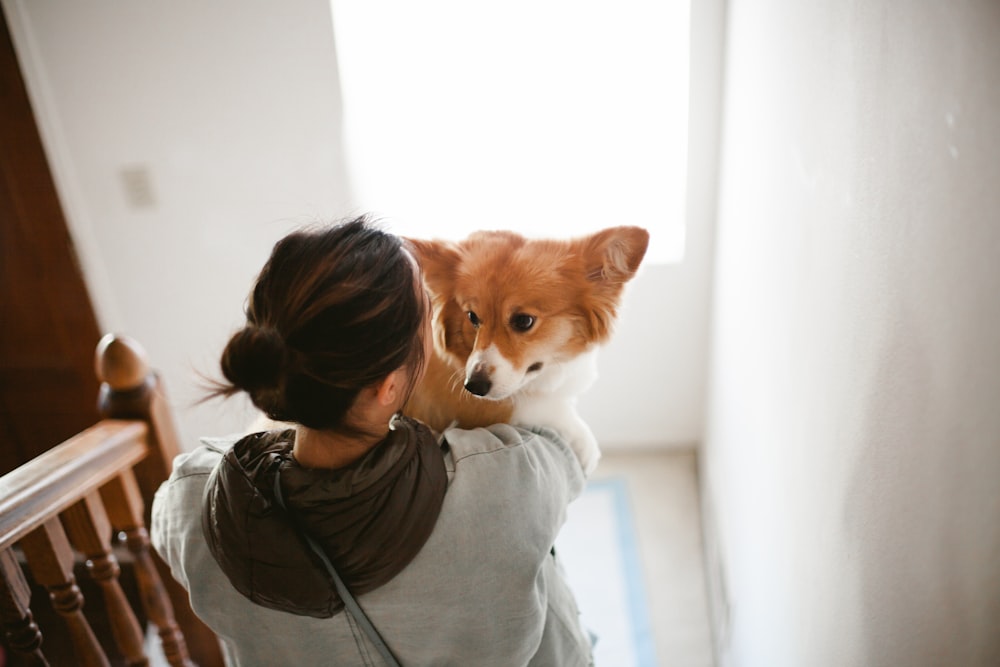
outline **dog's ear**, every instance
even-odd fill
[[[617,308],[625,283],[632,279],[636,273],[648,247],[649,235],[645,229],[632,226],[621,226],[600,231],[575,241],[589,290],[588,298],[584,299],[584,323],[588,330],[588,339],[596,341],[604,341],[609,337],[617,314]]]
[[[620,285],[631,279],[635,274],[647,250],[649,239],[649,232],[643,228],[632,226],[623,226],[605,229],[582,239],[584,259],[586,263],[587,279],[596,282],[603,282]]]
[[[434,328],[435,348],[443,355],[452,354],[464,366],[464,359],[471,351],[471,347],[464,338],[462,323],[466,321],[464,314],[452,297],[456,272],[462,253],[457,244],[445,241],[404,238],[406,246],[413,254],[421,268],[425,284],[430,293],[434,309]]]
[[[406,247],[412,252],[421,268],[427,288],[435,295],[441,295],[449,292],[461,254],[457,244],[448,241],[405,238]]]

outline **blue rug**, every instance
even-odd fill
[[[634,524],[626,480],[618,478],[591,480],[581,496],[569,506],[567,522],[556,542],[556,548],[578,602],[584,626],[598,637],[594,649],[595,664],[599,667],[656,667],[653,634],[649,616]]]

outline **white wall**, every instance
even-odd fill
[[[703,468],[721,665],[774,667],[968,665],[1000,665],[1000,212],[1000,4],[988,2],[760,2],[734,3],[729,11],[721,187],[708,426]]]
[[[123,0],[83,4],[68,0],[3,0],[56,182],[102,328],[138,337],[164,376],[176,404],[182,438],[190,445],[198,435],[240,429],[249,414],[244,404],[191,406],[200,397],[195,372],[214,374],[224,341],[241,320],[241,306],[253,278],[275,240],[295,225],[355,213],[342,148],[340,97],[330,9],[325,0],[138,3]],[[700,201],[689,202],[689,257],[682,265],[648,266],[630,291],[618,335],[601,358],[601,381],[581,400],[582,411],[605,446],[691,446],[701,438],[707,335],[711,205],[704,195],[715,152],[710,160],[695,157],[693,187]],[[155,204],[137,208],[128,203],[120,172],[138,164],[149,173]],[[715,141],[703,128],[691,141]]]

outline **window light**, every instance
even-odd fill
[[[449,0],[331,0],[343,96],[345,142],[354,195],[360,207],[385,217],[398,233],[427,237],[460,238],[477,229],[513,229],[530,236],[571,236],[612,225],[637,224],[651,230],[650,261],[678,261],[683,257],[688,80],[688,3],[683,1],[618,0],[614,2],[527,0],[489,3]]]

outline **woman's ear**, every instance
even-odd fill
[[[405,368],[400,368],[387,375],[383,380],[376,384],[375,389],[375,398],[378,404],[382,407],[398,407],[398,403],[401,399],[405,391],[408,380],[407,372]]]

